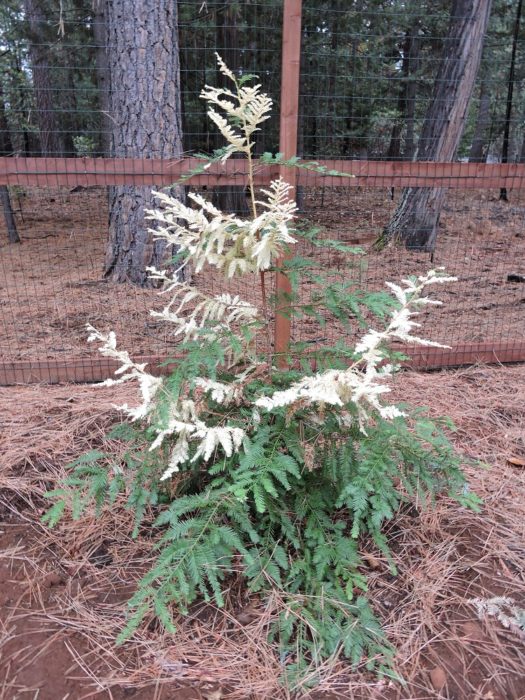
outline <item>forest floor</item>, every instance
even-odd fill
[[[99,446],[106,428],[119,418],[113,404],[136,398],[132,387],[98,388],[75,385],[0,388],[0,496],[0,700],[154,699],[287,698],[405,700],[440,698],[459,700],[520,700],[525,697],[525,631],[518,626],[506,628],[494,617],[478,616],[472,599],[508,595],[522,611],[525,607],[525,401],[525,365],[502,367],[477,366],[468,369],[428,373],[402,372],[395,382],[394,393],[413,404],[432,406],[432,414],[450,414],[458,426],[452,440],[467,457],[482,460],[489,468],[468,469],[471,486],[485,501],[478,515],[443,497],[432,510],[414,509],[398,514],[387,532],[399,573],[393,577],[385,560],[365,538],[360,543],[370,584],[370,598],[389,639],[397,647],[396,668],[407,686],[375,679],[362,667],[353,673],[343,661],[334,661],[322,670],[320,687],[310,695],[304,688],[294,695],[279,683],[282,667],[265,640],[270,614],[258,599],[245,600],[237,589],[230,591],[225,611],[203,606],[195,608],[189,617],[178,621],[177,635],[162,634],[153,623],[140,630],[131,641],[116,649],[113,642],[126,616],[126,601],[152,560],[150,532],[144,530],[136,541],[131,539],[132,519],[119,502],[97,520],[89,513],[77,521],[66,520],[53,531],[40,526],[39,519],[47,506],[42,493],[62,481],[67,463],[86,449]]]
[[[132,519],[119,503],[96,520],[90,514],[50,531],[38,524],[47,504],[42,494],[62,481],[67,463],[86,450],[100,445],[107,427],[119,419],[113,405],[134,400],[134,389],[38,385],[0,388],[0,700],[160,699],[290,698],[293,691],[280,685],[282,667],[265,640],[269,616],[258,600],[246,601],[232,590],[225,612],[202,606],[180,621],[177,635],[165,635],[152,623],[119,649],[113,645],[126,613],[126,601],[152,560],[150,532],[131,540]],[[485,501],[481,514],[469,512],[443,497],[432,511],[413,509],[399,514],[388,532],[399,574],[393,578],[384,558],[364,539],[361,543],[374,608],[397,651],[396,669],[407,685],[375,679],[362,668],[352,673],[344,662],[335,660],[322,670],[320,686],[310,696],[305,688],[294,693],[297,698],[400,700],[522,700],[525,696],[525,634],[522,627],[505,628],[495,617],[478,617],[472,599],[507,595],[525,610],[525,401],[525,365],[502,367],[481,366],[433,373],[402,372],[396,380],[395,393],[415,405],[428,404],[434,414],[449,414],[459,427],[452,440],[466,456],[486,463],[489,468],[468,469],[471,486]],[[16,191],[14,199],[23,245],[9,247],[0,228],[0,356],[5,360],[86,357],[95,351],[85,344],[85,323],[116,330],[123,346],[139,353],[165,352],[172,342],[161,325],[147,315],[147,308],[162,306],[155,290],[139,290],[100,281],[107,216],[103,193],[95,188],[73,193],[64,190]],[[424,321],[424,333],[448,343],[489,340],[522,340],[525,336],[525,285],[507,282],[507,274],[525,274],[525,192],[506,205],[487,193],[451,193],[442,217],[439,244],[433,263],[424,255],[393,248],[356,263],[355,274],[369,289],[379,289],[387,281],[443,263],[460,281],[439,291],[448,305]],[[326,189],[307,195],[309,217],[343,241],[368,247],[392,212],[387,190],[338,192]],[[305,326],[294,328],[297,339],[335,338],[336,326],[325,329]],[[348,260],[333,250],[322,262],[335,275],[348,276]],[[232,287],[247,299],[255,294],[247,283]],[[206,278],[206,291],[222,291],[218,278]]]

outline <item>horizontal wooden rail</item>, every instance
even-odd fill
[[[525,189],[525,164],[488,164],[455,162],[451,163],[414,161],[362,161],[332,160],[330,161],[320,161],[319,165],[331,170],[352,174],[354,177],[337,177],[321,174],[300,168],[298,182],[303,185],[361,186],[365,187],[439,187],[455,189],[496,189],[503,186],[513,189]]]
[[[461,343],[449,348],[441,348],[416,345],[401,345],[395,349],[406,355],[409,359],[403,362],[403,365],[409,368],[426,370],[453,367],[468,366],[478,364],[489,364],[493,363],[500,364],[518,362],[525,362],[525,339],[507,341],[468,343]]]
[[[75,360],[16,361],[0,363],[0,386],[10,386],[18,384],[44,383],[48,384],[67,383],[84,383],[99,382],[113,375],[120,364],[99,356],[86,356]],[[425,347],[420,345],[400,346],[396,348],[410,358],[402,364],[409,368],[424,370],[479,364],[525,362],[525,340],[503,342],[467,343],[457,345],[452,348]],[[136,362],[143,362],[148,364],[153,374],[166,374],[177,360],[176,356],[149,355],[135,358]]]
[[[0,362],[0,386],[9,386],[19,384],[28,384],[43,383],[47,384],[100,382],[113,376],[116,370],[120,367],[120,363],[98,355],[79,357],[69,360],[45,360]],[[168,373],[170,368],[176,360],[176,356],[158,355],[147,355],[134,358],[136,362],[148,364],[150,373],[157,375]]]
[[[318,166],[327,169],[325,174],[302,168],[297,171],[297,183],[304,186],[383,187],[441,187],[455,189],[525,189],[525,164],[506,163],[502,164],[387,161],[335,160],[317,161]],[[195,158],[159,159],[51,158],[0,157],[0,185],[37,186],[43,187],[66,186],[105,186],[109,185],[166,186],[174,183],[203,162]],[[231,159],[224,163],[213,163],[204,173],[193,176],[190,181],[194,186],[242,185],[247,183],[247,160]],[[278,166],[268,166],[256,161],[256,185],[266,184],[278,175]],[[353,177],[328,175],[334,170]]]
[[[0,185],[13,185],[51,187],[56,186],[103,186],[107,185],[168,186],[175,183],[194,169],[203,165],[203,161],[195,158],[167,159],[140,159],[124,158],[120,159],[74,158],[14,158],[0,157]],[[224,164],[214,163],[202,174],[192,176],[191,181],[193,185],[228,185],[243,184],[247,177],[247,160],[231,159]],[[259,168],[255,179],[257,184],[265,184],[278,172],[275,167],[264,166],[264,171]]]

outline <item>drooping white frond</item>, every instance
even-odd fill
[[[391,390],[385,382],[395,369],[391,364],[380,366],[386,356],[382,346],[392,338],[430,346],[447,347],[411,334],[418,325],[412,318],[417,312],[410,310],[423,298],[425,303],[432,301],[420,296],[423,289],[430,284],[443,280],[449,281],[453,279],[440,274],[434,270],[416,279],[403,280],[405,287],[390,283],[387,284],[402,305],[392,313],[390,322],[384,331],[369,330],[356,346],[355,351],[361,357],[346,370],[329,370],[311,377],[306,377],[283,391],[277,391],[271,397],[267,396],[260,397],[255,403],[256,406],[270,410],[295,405],[299,407],[312,404],[327,404],[340,407],[353,405],[356,410],[360,429],[365,432],[369,416],[368,409],[373,408],[383,418],[392,419],[406,414],[393,405],[383,405],[380,400],[381,396]]]
[[[208,110],[208,116],[215,124],[228,143],[240,152],[247,152],[249,143],[248,142],[247,136],[244,136],[236,131],[234,129],[225,118],[217,112],[211,107]]]
[[[295,239],[289,234],[286,224],[281,223],[276,226],[272,225],[265,227],[263,226],[260,240],[253,245],[251,256],[255,258],[258,270],[267,270],[271,265],[273,260],[277,258],[282,254],[284,245],[290,243],[296,243]],[[259,221],[263,217],[258,217]]]
[[[120,377],[116,379],[107,379],[100,385],[111,386],[133,380],[137,380],[142,398],[142,402],[137,408],[131,408],[126,404],[118,407],[123,411],[134,421],[148,417],[154,405],[154,400],[163,383],[163,379],[152,375],[145,371],[146,363],[134,363],[127,351],[117,351],[115,333],[112,331],[107,334],[102,333],[89,324],[85,324],[88,331],[88,342],[100,341],[102,344],[98,351],[103,355],[121,363],[121,366],[114,373]]]
[[[252,358],[254,349],[250,344],[249,337],[241,335],[238,331],[241,326],[245,329],[251,328],[255,331],[256,327],[260,325],[259,311],[255,306],[243,300],[239,296],[226,293],[213,296],[209,296],[193,287],[170,276],[167,272],[149,268],[152,277],[163,282],[165,287],[159,294],[170,294],[170,300],[161,311],[150,311],[151,315],[164,320],[174,326],[173,336],[181,336],[187,341],[201,341],[203,345],[211,341],[219,341],[225,352],[225,363],[233,364],[242,358],[247,359]],[[239,342],[234,345],[232,341],[232,333],[237,334]]]
[[[204,461],[208,461],[217,448],[221,447],[227,457],[230,457],[234,451],[238,451],[245,436],[245,432],[241,429],[236,427],[227,426],[211,427],[205,426],[196,432],[195,436],[201,439],[192,461],[196,461],[202,458]]]
[[[185,463],[189,458],[189,447],[188,436],[186,432],[180,432],[178,439],[171,451],[168,467],[161,476],[161,481],[168,479],[175,473],[179,471],[179,465]]]

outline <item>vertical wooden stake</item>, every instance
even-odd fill
[[[301,37],[302,0],[284,0],[283,16],[282,63],[280,113],[280,138],[279,149],[285,159],[295,156],[297,152],[298,118],[299,110],[300,60]],[[286,354],[289,350],[291,331],[291,321],[283,298],[291,293],[291,286],[288,278],[284,273],[276,272],[276,296],[278,300],[275,322],[274,349],[279,367],[286,366]],[[280,175],[293,187],[291,194],[295,199],[297,178],[295,169],[282,167]],[[280,267],[286,258],[282,257],[277,263]]]

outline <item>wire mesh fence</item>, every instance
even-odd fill
[[[136,356],[174,357],[177,345],[166,324],[149,316],[149,310],[162,308],[164,301],[158,290],[111,282],[101,276],[107,241],[108,198],[104,187],[13,189],[13,201],[22,245],[4,244],[1,250],[2,300],[0,310],[2,329],[0,348],[4,371],[1,382],[27,379],[53,380],[55,376],[68,379],[98,377],[109,368],[86,343],[85,323],[116,332],[122,347],[131,348]],[[511,191],[513,204],[501,203],[496,192],[485,190],[448,190],[434,254],[393,246],[378,253],[371,247],[395,208],[399,194],[386,187],[338,187],[322,186],[305,188],[303,216],[340,241],[362,248],[366,255],[350,256],[334,251],[305,250],[335,283],[354,280],[359,288],[381,290],[385,281],[425,272],[432,266],[442,265],[460,281],[440,292],[447,305],[422,319],[424,336],[454,347],[457,365],[475,359],[519,359],[525,347],[525,287],[523,273],[525,266],[525,188]],[[309,342],[313,347],[333,343],[349,332],[328,319],[325,327],[311,321],[293,326],[292,340]],[[198,276],[194,282],[213,295],[227,290],[256,303],[257,280],[225,282],[219,274],[206,275],[203,283]],[[421,359],[422,365],[437,366],[447,360],[434,350],[432,356]],[[356,322],[355,337],[361,331]]]
[[[43,4],[32,0],[23,12],[14,1],[0,16],[5,32],[5,71],[0,98],[0,156],[0,182],[4,212],[0,226],[0,384],[22,381],[92,380],[103,378],[113,366],[86,344],[85,323],[116,332],[122,346],[155,362],[177,354],[177,345],[166,326],[148,314],[164,304],[157,290],[118,279],[108,269],[108,248],[115,225],[115,193],[126,186],[134,198],[141,191],[146,208],[150,188],[170,186],[195,163],[186,157],[195,151],[208,153],[222,144],[211,129],[199,93],[204,84],[221,84],[213,53],[218,50],[238,75],[255,72],[276,103],[273,116],[257,140],[256,155],[280,150],[283,129],[281,95],[299,87],[299,110],[286,118],[299,125],[297,151],[302,156],[357,175],[351,180],[298,171],[298,194],[302,217],[339,240],[363,247],[365,255],[351,256],[335,251],[303,250],[335,280],[377,290],[387,281],[442,265],[460,280],[444,292],[446,307],[422,319],[424,334],[453,347],[453,353],[420,351],[413,361],[421,366],[493,360],[525,360],[525,166],[518,163],[525,154],[521,125],[525,96],[523,77],[518,69],[509,83],[515,17],[514,9],[497,5],[490,19],[477,79],[456,157],[470,163],[414,162],[434,96],[452,23],[446,5],[391,3],[388,7],[370,2],[303,2],[300,86],[281,85],[283,29],[283,2],[179,2],[177,27],[178,89],[181,123],[178,143],[168,133],[178,125],[166,124],[155,144],[144,141],[142,153],[135,150],[133,140],[119,142],[117,130],[125,118],[115,107],[135,87],[116,81],[112,53],[110,22],[97,3]],[[379,251],[376,245],[398,210],[406,189],[445,192],[436,223],[437,240],[426,250],[391,244]],[[184,184],[203,192],[220,207],[246,213],[245,162],[234,160]],[[349,331],[328,318],[326,324],[294,322],[291,339],[317,346],[360,334],[359,323]],[[251,301],[258,301],[255,280],[225,283],[218,275],[208,273],[200,284],[206,293],[234,292]],[[136,40],[146,62],[154,26]],[[519,69],[524,42],[519,34],[513,55]],[[260,169],[258,184],[266,183],[276,168]],[[509,120],[506,116],[509,84],[515,89]],[[22,243],[12,243],[8,214]],[[47,76],[38,73],[37,66],[47,68]]]
[[[511,191],[514,204],[510,207],[499,200],[497,193],[485,190],[470,190],[448,189],[441,216],[436,246],[432,253],[408,250],[403,246],[392,246],[380,251],[374,250],[374,243],[394,213],[402,191],[396,187],[393,198],[388,188],[321,188],[310,189],[306,195],[306,209],[309,220],[319,224],[333,237],[350,245],[360,246],[366,254],[351,261],[336,252],[325,254],[319,265],[344,281],[355,279],[357,286],[367,290],[383,290],[385,280],[396,281],[414,274],[424,274],[432,267],[443,267],[459,281],[438,290],[444,305],[421,314],[419,320],[423,337],[452,346],[453,353],[419,348],[419,361],[426,366],[471,362],[482,349],[490,350],[486,355],[478,354],[479,359],[496,358],[498,351],[522,353],[525,339],[525,289],[520,272],[525,264],[525,193],[524,189]],[[344,332],[333,323],[326,326],[320,336],[326,343],[334,343]],[[318,329],[296,328],[293,336],[313,339]],[[362,332],[356,323],[355,338]]]

